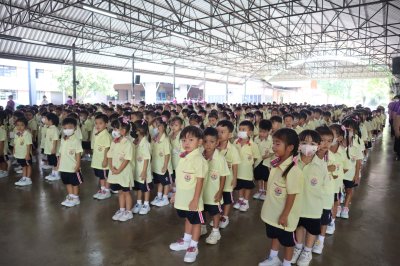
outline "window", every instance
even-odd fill
[[[35,74],[36,75],[36,79],[43,78],[44,76],[44,69],[36,69]]]
[[[226,96],[224,95],[209,95],[208,98],[208,102],[213,103],[222,103],[226,102]]]
[[[140,98],[144,98],[145,96],[145,90],[141,90],[140,93]]]
[[[8,100],[8,98],[11,94],[13,96],[13,100],[16,101],[17,99],[17,91],[13,90],[0,90],[0,100]]]
[[[167,97],[166,92],[158,92],[157,95],[157,100],[161,101],[165,101],[166,99],[166,95]]]
[[[0,77],[15,77],[16,75],[16,67],[14,66],[10,66],[0,65]]]
[[[260,103],[261,101],[261,95],[248,95],[244,96],[243,94],[243,102],[246,103]]]

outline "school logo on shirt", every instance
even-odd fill
[[[282,189],[278,186],[277,186],[274,191],[276,196],[280,196],[282,193]]]
[[[124,161],[124,154],[121,154],[119,158],[119,161],[122,162]]]
[[[354,163],[356,160],[355,156],[352,156],[351,159],[352,162]]]
[[[138,162],[142,162],[143,160],[143,159],[140,155],[137,159]]]
[[[100,152],[104,151],[103,150],[103,149],[100,145],[98,148],[99,153]]]
[[[248,158],[247,158],[250,162],[253,158],[252,155],[248,155]]]
[[[162,153],[161,151],[159,154],[160,157],[163,157],[164,155],[163,151]]]
[[[21,146],[24,145],[24,140],[21,140],[20,143]]]
[[[69,155],[72,155],[70,156],[74,155],[75,151],[74,153],[74,150],[69,150]]]
[[[218,178],[218,173],[215,171],[214,170],[211,174],[211,176],[210,176],[212,180],[217,180]]]
[[[311,179],[310,182],[312,186],[316,186],[318,183],[318,179],[314,177],[314,178]]]
[[[186,174],[184,175],[184,179],[187,183],[188,182],[192,179],[190,174]]]

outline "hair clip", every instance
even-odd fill
[[[130,121],[128,117],[124,116],[120,117],[122,118],[122,122],[125,124],[129,124]]]
[[[146,121],[143,117],[141,125],[143,125],[147,122]]]

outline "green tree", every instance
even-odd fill
[[[349,93],[351,89],[352,85],[352,81],[350,80],[345,79],[341,80],[318,80],[317,84],[320,89],[321,89],[326,93],[327,97],[327,102],[329,102],[329,98],[330,96],[334,96],[342,99],[345,98],[349,97]]]
[[[84,68],[77,68],[76,76],[79,83],[77,86],[77,101],[81,102],[89,98],[95,94],[93,93],[100,93],[107,96],[114,96],[116,93],[113,88],[111,80],[103,73],[97,70]],[[65,91],[67,95],[73,95],[72,74],[72,67],[66,67],[61,74],[57,75],[56,78],[58,83],[58,87],[61,91]]]

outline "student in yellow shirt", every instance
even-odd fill
[[[79,185],[83,184],[83,179],[80,168],[81,154],[83,151],[81,141],[75,136],[75,132],[77,125],[77,120],[70,118],[65,118],[62,123],[64,136],[61,141],[58,160],[57,171],[59,171],[61,178],[63,182],[66,187],[68,193],[65,200],[60,204],[67,207],[72,207],[76,206],[80,204],[79,193]]]
[[[110,185],[111,190],[118,191],[119,209],[112,218],[115,221],[125,222],[133,218],[132,210],[132,197],[130,192],[134,184],[132,164],[129,162],[132,160],[133,150],[133,145],[127,137],[129,134],[131,127],[129,118],[125,117],[121,117],[112,121],[111,125],[113,129],[112,133],[113,141],[107,154],[110,172],[107,180]]]
[[[273,150],[276,157],[271,163],[272,168],[270,174],[267,187],[268,191],[261,212],[261,217],[266,225],[266,229],[267,237],[272,239],[271,249],[267,259],[259,264],[259,266],[268,266],[277,265],[290,266],[293,254],[295,243],[295,237],[294,232],[297,226],[300,216],[302,201],[303,185],[304,181],[302,172],[296,164],[299,144],[299,139],[295,130],[284,128],[275,132],[273,136]],[[280,245],[284,246],[284,260],[282,265],[278,255]]]
[[[17,119],[15,123],[16,133],[14,140],[14,150],[13,154],[18,163],[22,168],[22,172],[23,176],[19,181],[14,184],[17,186],[27,186],[32,184],[31,176],[32,172],[32,167],[31,169],[32,161],[32,137],[31,133],[27,130],[28,122],[24,117]]]
[[[38,127],[37,120],[36,120],[34,115],[34,111],[30,109],[29,109],[25,111],[25,116],[28,122],[28,129],[29,129],[32,136],[33,147],[34,151],[37,147],[37,143]]]
[[[105,114],[100,114],[95,117],[95,129],[96,133],[94,134],[92,139],[93,145],[93,156],[91,166],[93,168],[95,176],[99,179],[100,188],[97,193],[93,195],[93,198],[101,200],[106,199],[111,197],[110,188],[109,183],[107,183],[108,173],[109,175],[108,161],[107,154],[110,148],[112,140],[111,136],[107,130],[107,124],[109,120]]]
[[[7,132],[4,125],[4,122],[6,118],[6,114],[4,111],[0,111],[0,178],[7,177],[8,175],[8,163],[7,165],[8,158],[8,154],[7,156],[8,150],[8,143]]]
[[[278,116],[275,115],[270,118],[271,124],[272,122],[272,127],[271,134],[273,134],[278,130],[281,128],[282,128],[282,124],[283,120],[282,117]]]
[[[135,214],[146,215],[150,210],[149,200],[150,198],[150,192],[153,188],[152,178],[151,171],[151,145],[149,141],[148,123],[143,119],[135,122],[132,130],[135,131],[133,135],[135,139],[134,142],[136,151],[135,155],[136,167],[135,165],[134,184],[135,184],[134,188],[137,192],[137,202],[135,206],[132,211]]]
[[[198,254],[198,243],[200,236],[201,226],[204,222],[204,218],[202,212],[204,209],[203,199],[202,197],[204,182],[208,172],[208,164],[200,152],[199,147],[202,143],[203,134],[199,128],[192,126],[188,126],[182,130],[180,137],[184,151],[181,155],[181,159],[176,170],[176,192],[174,196],[171,200],[177,210],[178,216],[185,219],[185,231],[183,238],[174,243],[170,244],[170,249],[176,251],[187,250],[183,261],[190,263],[194,262]]]
[[[292,114],[288,113],[283,116],[284,127],[293,129],[294,117]]]
[[[270,161],[273,156],[272,145],[272,137],[270,134],[272,127],[271,121],[262,119],[259,124],[259,134],[256,138],[255,136],[254,143],[258,146],[261,157],[256,161],[254,171],[254,178],[257,182],[258,192],[253,195],[253,198],[256,199],[265,200],[266,192],[267,187],[266,186],[268,180],[270,168]]]
[[[208,124],[207,122],[206,127],[211,127],[216,128],[218,121],[218,114],[214,109],[214,113],[212,110],[208,116]]]
[[[180,155],[183,150],[181,142],[179,138],[181,132],[183,128],[183,123],[184,123],[182,118],[178,116],[174,116],[170,121],[170,125],[171,131],[169,135],[170,142],[171,146],[171,160],[173,172],[171,176],[172,176],[172,182],[173,180],[172,187],[173,185],[172,192],[175,192],[175,183],[176,175],[175,171],[179,162],[180,158]]]
[[[223,155],[216,149],[218,144],[218,131],[214,128],[209,127],[204,130],[203,145],[204,149],[203,156],[207,161],[209,170],[205,182],[203,191],[204,211],[209,213],[213,221],[213,228],[211,233],[206,239],[206,243],[211,244],[217,244],[221,237],[221,235],[219,231],[220,215],[222,211],[221,204],[223,203],[222,196],[226,178],[230,173],[227,163]],[[206,234],[206,225],[202,225],[202,232],[204,227]]]
[[[55,181],[60,179],[60,175],[56,169],[57,163],[57,158],[56,156],[58,143],[60,138],[60,133],[58,129],[59,122],[59,118],[56,114],[52,113],[47,113],[45,122],[48,127],[46,130],[45,142],[44,147],[44,152],[47,157],[48,161],[48,165],[52,166],[52,173],[44,178],[50,181]]]
[[[243,212],[247,211],[249,208],[249,202],[251,191],[255,186],[254,181],[254,175],[253,171],[254,167],[254,163],[261,157],[259,150],[257,146],[251,139],[252,133],[253,135],[254,125],[249,121],[246,120],[241,122],[239,126],[238,137],[234,144],[238,150],[240,154],[241,158],[241,162],[238,167],[237,183],[235,189],[239,191],[239,198],[233,207]]]
[[[92,153],[91,147],[91,143],[92,139],[91,139],[93,127],[93,122],[91,118],[89,117],[89,113],[87,110],[83,110],[79,112],[79,117],[81,125],[82,142],[82,146],[84,150],[84,154],[82,160],[91,161],[90,157]]]
[[[259,125],[260,123],[263,119],[263,113],[260,111],[256,111],[254,114],[254,138],[258,136],[259,134],[259,129],[260,131]]]

